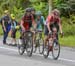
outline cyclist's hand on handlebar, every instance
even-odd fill
[[[61,39],[64,35],[63,31],[61,34],[60,32],[61,35]]]
[[[22,32],[25,32],[25,30],[26,29],[22,28]]]
[[[33,28],[32,31],[35,35],[36,32],[36,29]]]
[[[52,35],[52,31],[49,31],[49,35]]]

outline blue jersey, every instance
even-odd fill
[[[17,25],[17,21],[11,21],[11,29],[14,30],[15,30],[15,29]]]
[[[42,27],[43,24],[44,26],[45,20],[43,16],[40,17],[42,18],[38,19],[40,20],[36,19],[37,24],[37,28],[38,30],[42,30],[43,25]]]

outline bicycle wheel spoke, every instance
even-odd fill
[[[60,52],[60,45],[55,42],[54,41],[53,48],[52,55],[55,60],[58,59]]]

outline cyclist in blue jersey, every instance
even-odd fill
[[[37,28],[36,26],[37,30],[41,30],[42,32],[44,25],[45,21],[44,16],[43,17],[41,11],[37,11],[36,14],[36,20]]]

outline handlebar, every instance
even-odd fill
[[[35,33],[40,32],[40,33],[44,31],[41,30],[35,30],[34,29]]]

